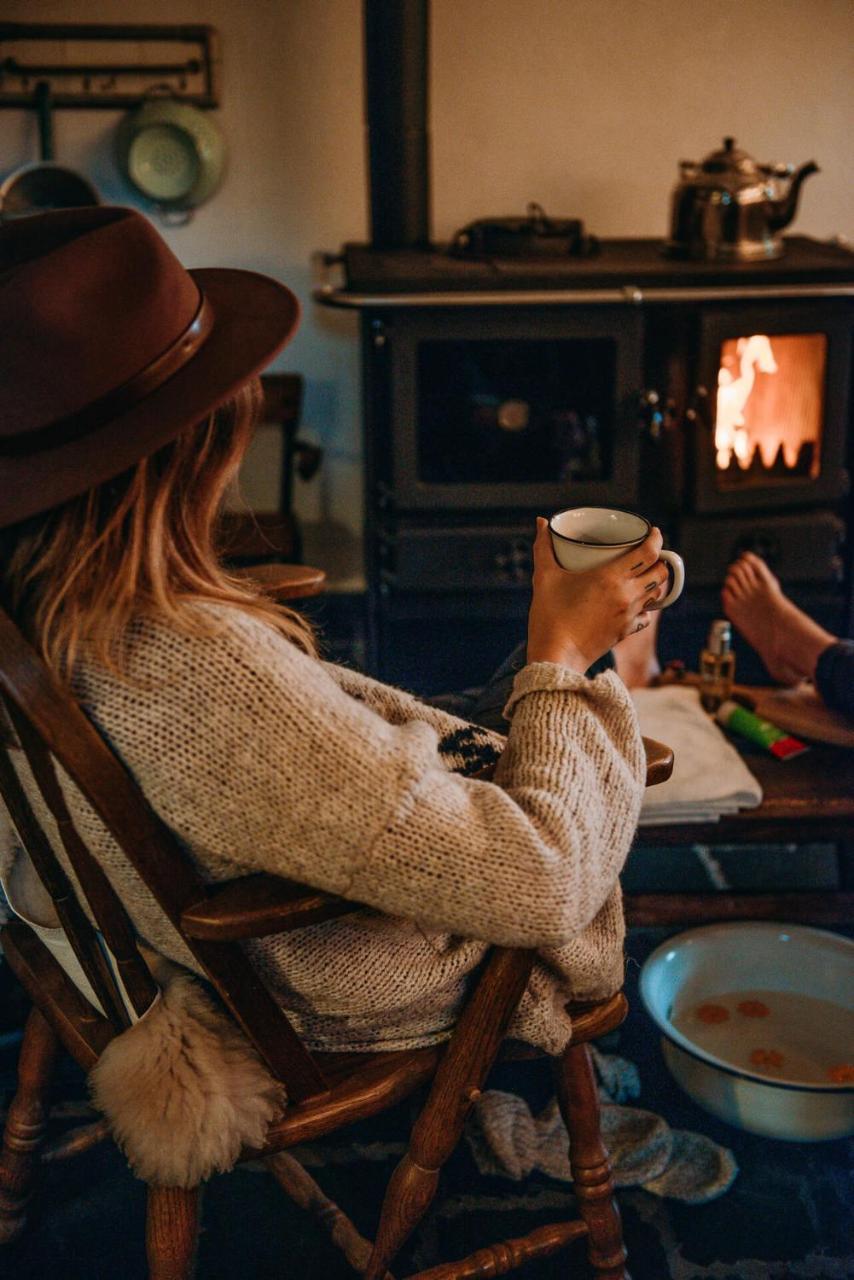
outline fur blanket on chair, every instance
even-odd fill
[[[283,1086],[275,1080],[233,1021],[219,1009],[200,983],[184,971],[149,953],[145,956],[163,992],[141,1019],[111,1041],[89,1076],[93,1104],[108,1118],[114,1139],[125,1154],[134,1173],[149,1184],[189,1188],[234,1166],[244,1148],[261,1148],[270,1123],[280,1114],[286,1100]]]
[[[162,994],[138,1021],[111,1041],[88,1077],[93,1104],[108,1119],[114,1139],[126,1155],[134,1174],[150,1184],[188,1188],[234,1166],[242,1149],[262,1147],[268,1127],[285,1105],[285,1094],[232,1019],[219,1009],[203,985],[187,972],[144,945],[139,948]],[[61,933],[55,908],[28,858],[22,856],[4,806],[0,802],[0,871],[18,914],[33,927]],[[0,890],[0,924],[10,913]]]

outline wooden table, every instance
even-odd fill
[[[764,798],[760,807],[722,818],[718,823],[641,827],[637,843],[641,846],[689,845],[694,844],[839,842],[844,879],[839,890],[768,892],[643,893],[626,895],[626,915],[629,925],[663,925],[698,923],[715,920],[758,919],[854,924],[854,884],[848,882],[847,854],[854,853],[854,750],[815,744],[805,755],[783,762],[760,750],[747,746],[743,752],[747,765],[761,783]]]

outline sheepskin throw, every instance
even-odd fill
[[[263,622],[224,607],[207,606],[205,633],[189,637],[150,619],[139,619],[130,638],[128,681],[93,665],[80,667],[74,692],[158,811],[211,882],[262,870],[277,873],[365,904],[365,909],[346,917],[248,944],[261,974],[311,1048],[322,1050],[406,1049],[446,1039],[487,942],[538,949],[540,956],[510,1033],[555,1054],[572,1034],[565,1000],[604,998],[621,986],[623,926],[618,877],[635,831],[644,784],[644,754],[631,699],[612,672],[590,680],[559,665],[536,662],[519,671],[507,709],[508,737],[497,736],[356,673],[309,658]],[[126,905],[141,937],[157,951],[192,970],[193,958],[98,818],[63,774],[61,780],[73,819]],[[15,762],[47,833],[56,835],[22,759]],[[484,764],[497,761],[493,782],[472,777]]]
[[[216,1007],[211,997],[195,979],[163,961],[152,965],[163,993],[138,1022],[113,1039],[88,1076],[93,1103],[109,1119],[112,1136],[124,1152],[134,1173],[149,1184],[190,1188],[234,1166],[243,1148],[261,1148],[270,1124],[285,1105],[284,1089],[270,1074],[233,1021]]]

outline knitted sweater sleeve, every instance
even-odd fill
[[[258,622],[237,614],[215,638],[142,644],[129,682],[102,680],[88,708],[137,778],[150,801],[204,867],[276,872],[438,930],[526,948],[563,944],[588,925],[609,898],[632,840],[643,792],[643,751],[631,701],[618,679],[609,672],[591,681],[553,664],[528,665],[517,677],[509,709],[512,724],[493,784],[449,772],[441,759],[439,731],[421,718],[394,725],[344,691],[319,663]]]
[[[470,776],[496,764],[505,744],[505,737],[425,703],[406,691],[383,683],[347,667],[324,662],[323,668],[333,681],[351,697],[369,707],[389,723],[400,725],[413,721],[420,721],[431,726],[438,734],[440,755],[445,768]]]

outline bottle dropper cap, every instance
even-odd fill
[[[720,655],[731,652],[732,636],[730,620],[718,619],[713,621],[710,627],[708,636],[707,647],[712,653]]]

